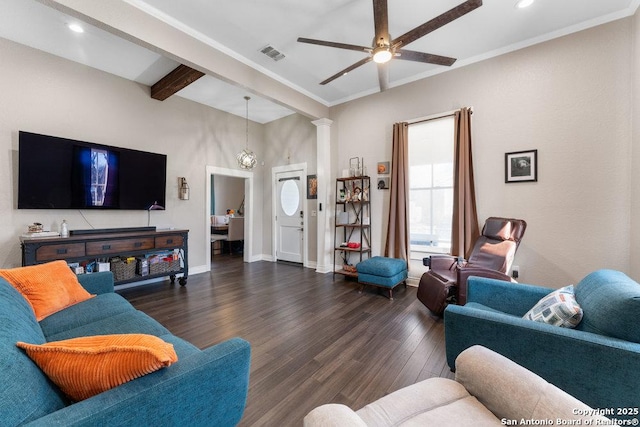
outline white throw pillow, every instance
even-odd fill
[[[575,299],[573,284],[552,292],[544,297],[531,309],[522,317],[526,319],[561,327],[574,328],[582,321],[583,311]]]

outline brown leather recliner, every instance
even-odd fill
[[[467,278],[471,276],[487,277],[507,281],[514,281],[507,273],[511,267],[515,254],[526,229],[527,224],[524,220],[508,218],[491,217],[486,220],[481,235],[476,241],[468,260],[458,257],[447,255],[436,255],[424,258],[422,263],[431,269],[422,275],[418,288],[417,297],[424,305],[437,315],[441,315],[448,303],[456,303],[461,305],[466,304]]]

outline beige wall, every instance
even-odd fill
[[[245,183],[243,178],[233,177],[221,175],[214,175],[214,189],[213,193],[215,196],[215,215],[226,215],[227,209],[232,209],[237,210],[241,205],[245,196],[244,187]]]
[[[1,178],[0,183],[0,243],[0,266],[4,268],[18,266],[21,262],[18,236],[26,231],[27,225],[37,221],[53,229],[65,218],[72,229],[147,226],[148,212],[139,211],[20,210],[16,209],[18,131],[22,130],[167,154],[167,210],[150,212],[150,225],[189,229],[190,270],[205,270],[209,260],[205,260],[206,238],[210,207],[205,205],[206,165],[236,169],[235,156],[245,145],[245,119],[177,97],[162,102],[150,99],[149,88],[0,38],[0,147]],[[250,122],[251,148],[262,158],[263,126]],[[259,214],[254,222],[253,254],[262,254],[262,220]],[[190,187],[190,201],[178,200],[178,176],[186,177]],[[262,169],[257,167],[254,173],[257,181],[262,181]],[[262,186],[256,186],[256,200],[262,200]]]
[[[264,138],[265,143],[264,160],[269,169],[269,178],[271,173],[271,168],[285,165],[307,163],[307,174],[315,174],[317,170],[316,165],[317,161],[316,148],[316,128],[307,117],[297,114],[274,121],[265,125]],[[268,178],[261,184],[264,197],[263,204],[263,242],[262,253],[273,257],[271,244],[273,236],[272,202],[272,190],[273,184]],[[317,217],[311,216],[311,211],[317,210],[317,200],[303,200],[304,205],[303,209],[306,213],[308,221],[308,239],[304,246],[313,267],[317,259]]]
[[[633,64],[634,72],[632,82],[633,110],[633,135],[632,154],[631,197],[632,202],[631,213],[630,274],[638,281],[640,278],[640,262],[638,262],[640,255],[640,119],[637,114],[640,113],[640,81],[638,80],[640,75],[640,12],[636,12],[632,22],[633,40],[631,55],[634,60]]]
[[[30,223],[39,222],[54,230],[65,218],[73,229],[145,226],[150,219],[151,226],[189,228],[190,268],[197,272],[206,270],[206,229],[210,207],[205,207],[206,165],[236,169],[235,155],[245,146],[245,126],[244,119],[174,96],[163,102],[150,99],[149,88],[0,38],[0,94],[0,144],[6,148],[0,158],[4,158],[3,179],[0,185],[0,208],[3,218],[0,228],[0,267],[20,266],[20,250],[18,237]],[[167,210],[151,212],[132,211],[16,210],[18,130],[23,130],[81,140],[168,154],[167,193]],[[253,259],[272,259],[271,167],[306,162],[309,175],[316,172],[315,127],[307,117],[295,114],[265,125],[250,122],[250,148],[258,154],[259,164],[254,170],[255,186],[254,202],[256,211],[253,236]],[[316,264],[316,218],[309,216],[309,238],[305,247],[310,261]],[[178,201],[178,176],[186,177],[190,187],[190,201]],[[315,200],[305,200],[305,211],[317,210]]]
[[[640,191],[637,186],[640,157],[633,148],[640,144],[640,124],[630,113],[640,105],[640,91],[633,77],[640,48],[632,42],[639,32],[636,18],[625,19],[485,61],[332,108],[332,177],[338,176],[353,156],[363,157],[370,174],[374,177],[376,162],[391,159],[391,123],[448,111],[464,106],[474,106],[473,139],[480,221],[491,215],[522,217],[530,224],[517,258],[523,281],[554,286],[575,282],[591,270],[604,267],[624,270],[639,279],[640,269],[632,262],[640,251]],[[190,228],[190,265],[197,270],[204,268],[208,209],[205,205],[206,165],[235,169],[235,155],[244,145],[244,119],[176,97],[160,102],[150,99],[147,87],[0,39],[0,143],[5,149],[0,154],[2,181],[0,185],[0,243],[0,267],[20,265],[19,235],[35,220],[53,228],[64,218],[72,228],[141,226],[147,224],[147,212],[41,211],[16,209],[18,129],[168,154],[167,211],[151,213],[151,225]],[[251,124],[251,146],[261,161],[254,171],[256,215],[252,253],[271,258],[271,168],[306,161],[309,175],[316,172],[316,129],[305,116],[295,115],[265,125]],[[539,183],[504,184],[504,152],[539,149]],[[388,192],[372,190],[373,254],[381,254],[386,226],[382,223],[388,212]],[[191,189],[190,201],[177,200],[177,176],[186,176]],[[307,245],[310,260],[315,260],[315,231]],[[317,201],[307,201],[307,211],[317,209]],[[310,218],[311,231],[315,228],[314,218]]]
[[[630,193],[632,180],[631,157],[632,18],[618,21],[485,61],[332,108],[330,118],[336,121],[333,128],[334,176],[347,167],[349,157],[363,156],[370,172],[377,161],[390,160],[392,123],[449,111],[465,106],[473,106],[473,145],[479,220],[492,216],[518,217],[528,221],[528,229],[516,259],[521,269],[521,281],[554,286],[574,283],[590,271],[601,267],[630,271]],[[504,184],[504,153],[529,149],[538,149],[539,181],[534,183]],[[381,254],[386,227],[382,222],[387,217],[389,192],[374,190],[372,194],[373,255]]]

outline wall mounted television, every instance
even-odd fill
[[[18,209],[101,209],[148,210],[153,204],[165,207],[166,185],[166,155],[104,145],[20,131],[19,138]]]

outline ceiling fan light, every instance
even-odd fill
[[[381,46],[383,47],[378,47],[374,49],[373,56],[373,61],[377,63],[382,64],[387,62],[391,59],[393,55],[389,48],[387,47]]]
[[[525,8],[532,5],[533,4],[535,0],[520,0],[516,3],[516,7],[519,8]]]
[[[66,26],[70,29],[70,30],[76,33],[82,33],[84,32],[84,28],[80,25],[76,23],[71,23]]]

